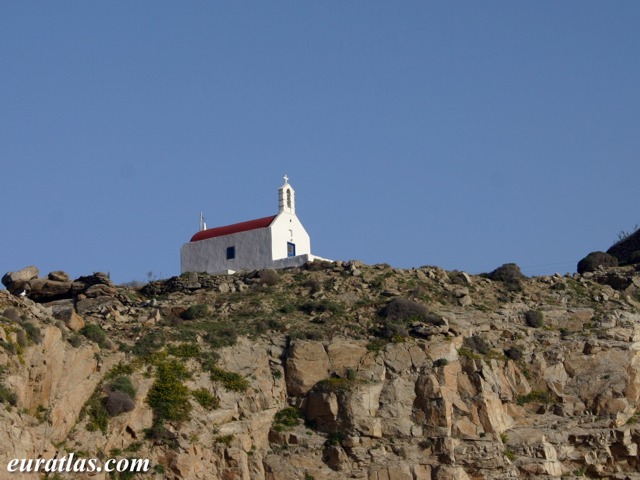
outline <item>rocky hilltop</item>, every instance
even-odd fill
[[[625,236],[607,250],[607,253],[617,258],[620,264],[640,264],[640,229],[637,229],[636,231]]]
[[[599,478],[640,479],[638,448],[640,441],[640,273],[634,266],[598,269],[582,274],[524,278],[515,265],[505,265],[486,277],[428,267],[406,270],[355,262],[311,263],[299,268],[222,276],[190,274],[150,283],[139,289],[116,286],[100,272],[73,280],[60,271],[41,279],[35,266],[3,276],[7,291],[0,291],[0,430],[0,478],[46,478],[42,475],[6,473],[7,462],[14,458],[60,458],[73,452],[77,458],[149,458],[153,469],[144,475],[52,474],[47,478],[266,479],[327,479],[412,480],[424,479]]]

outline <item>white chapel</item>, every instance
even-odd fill
[[[302,265],[308,261],[321,258],[311,255],[310,237],[296,215],[295,206],[295,192],[285,175],[283,184],[278,190],[278,214],[266,217],[225,226],[208,229],[201,220],[200,230],[181,249],[181,272],[206,272],[212,274],[223,274],[267,268],[283,268]]]

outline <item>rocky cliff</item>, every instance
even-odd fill
[[[153,469],[144,475],[52,474],[47,478],[267,479],[272,480],[358,478],[372,480],[552,478],[640,478],[638,458],[640,383],[640,273],[631,266],[573,275],[495,280],[432,267],[404,270],[356,262],[312,263],[301,268],[224,276],[190,274],[150,283],[141,290],[115,286],[102,273],[71,280],[60,271],[41,279],[34,268],[4,276],[9,291],[0,291],[0,428],[0,478],[39,478],[43,475],[6,473],[7,462],[14,458],[60,458],[73,452],[78,458],[149,458]]]
[[[640,228],[635,231],[616,243],[607,250],[607,253],[617,258],[620,264],[640,264]]]

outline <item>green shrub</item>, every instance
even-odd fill
[[[504,452],[505,457],[510,461],[513,462],[516,458],[516,453],[509,449],[506,449]]]
[[[251,338],[255,338],[256,335],[260,335],[265,333],[269,330],[268,324],[266,321],[262,320],[257,320],[253,326],[253,330]]]
[[[440,367],[448,365],[449,361],[445,358],[442,358],[438,359],[433,363],[434,367]]]
[[[270,286],[277,285],[280,279],[277,272],[273,269],[265,269],[260,271],[258,274],[261,284]]]
[[[121,362],[114,366],[108,373],[107,378],[112,379],[122,376],[132,375],[137,369],[136,361],[133,362]]]
[[[2,313],[3,316],[9,320],[13,322],[17,323],[21,322],[21,316],[19,312],[16,308],[12,307],[7,307]]]
[[[490,273],[488,276],[491,280],[505,282],[509,282],[521,280],[525,279],[526,277],[521,271],[519,266],[514,263],[507,263],[499,267]]]
[[[108,389],[110,391],[119,391],[128,394],[131,398],[135,398],[136,392],[131,381],[130,377],[126,376],[120,376],[116,378],[109,384]]]
[[[228,446],[230,445],[234,438],[234,434],[227,434],[229,435],[218,436],[214,438],[214,442]]]
[[[88,324],[80,330],[80,333],[90,340],[96,343],[101,347],[104,347],[106,342],[106,334],[100,326],[96,324]]]
[[[17,344],[21,347],[25,347],[29,344],[27,333],[23,330],[18,330],[16,333],[16,340]]]
[[[367,345],[366,346],[367,350],[373,352],[379,352],[383,351],[388,342],[382,339],[374,339],[370,341],[369,341]]]
[[[156,331],[148,333],[140,338],[140,340],[130,348],[130,352],[137,356],[143,357],[147,357],[160,349],[164,346],[166,340],[164,335]]]
[[[465,285],[467,284],[467,280],[465,276],[464,272],[459,271],[455,271],[447,272],[448,277],[450,281],[452,284]]]
[[[85,404],[80,415],[82,419],[85,415],[89,417],[87,424],[87,430],[92,431],[100,430],[102,433],[106,434],[110,416],[105,406],[100,388],[97,388],[89,399]]]
[[[336,377],[329,377],[331,378],[324,379],[318,382],[314,387],[318,391],[327,393],[330,392],[345,392],[349,390],[353,387],[354,383],[353,381],[346,378]]]
[[[536,403],[545,403],[543,404],[551,403],[552,399],[550,394],[546,391],[532,390],[529,394],[523,395],[517,397],[516,403],[521,406],[527,403],[535,402]]]
[[[336,432],[330,433],[326,441],[325,442],[325,446],[335,446],[340,445],[345,438],[345,434],[342,432],[337,431],[339,432]]]
[[[631,253],[626,260],[625,263],[631,265],[631,264],[635,265],[640,264],[640,250],[636,250]]]
[[[167,352],[171,355],[181,358],[196,358],[200,357],[201,353],[200,347],[196,344],[192,343],[184,343],[177,345],[172,345],[167,348]]]
[[[293,407],[287,407],[279,411],[278,411],[274,417],[274,428],[279,431],[281,431],[287,428],[294,427],[298,425],[299,421],[299,414],[297,410]]]
[[[461,357],[472,359],[482,359],[482,356],[475,352],[471,349],[465,346],[463,346],[458,349],[458,355]]]
[[[322,285],[320,281],[314,278],[313,279],[309,279],[305,281],[302,285],[304,287],[309,288],[311,293],[316,293],[321,291],[322,289]]]
[[[412,300],[400,297],[395,297],[382,308],[380,312],[380,315],[387,320],[396,323],[405,323],[417,321],[423,321],[429,316],[429,310],[423,305]]]
[[[21,325],[26,333],[29,340],[35,344],[39,344],[42,342],[42,338],[40,329],[36,327],[36,326],[29,322],[23,322]]]
[[[581,274],[583,273],[596,271],[600,267],[618,267],[618,259],[611,255],[600,251],[596,251],[590,253],[578,262],[577,267],[577,272]]]
[[[75,334],[68,338],[69,343],[75,348],[77,348],[81,346],[82,344],[82,339],[80,335]]]
[[[292,303],[286,303],[280,307],[279,310],[280,313],[287,314],[293,313],[298,308]],[[271,327],[271,328],[276,329],[278,328]]]
[[[522,291],[524,287],[521,281],[527,278],[521,271],[518,265],[514,263],[507,263],[499,267],[487,275],[486,276],[492,280],[502,282],[509,290],[516,291]]]
[[[325,270],[332,269],[334,266],[333,262],[324,260],[320,261],[315,259],[314,261],[306,262],[303,266],[306,270],[311,271],[321,271]]]
[[[176,434],[167,429],[163,424],[162,420],[155,418],[150,428],[144,430],[146,440],[147,439],[152,440],[155,445],[162,444],[168,445],[171,448],[177,448],[178,446],[177,438]]]
[[[267,322],[269,328],[273,330],[281,332],[285,329],[285,324],[275,319],[269,319]]]
[[[36,409],[34,416],[40,423],[42,423],[46,421],[50,421],[50,412],[41,404],[39,404]]]
[[[470,337],[465,337],[463,341],[463,345],[469,349],[477,352],[482,355],[487,355],[490,351],[490,346],[485,339],[477,335],[474,335]]]
[[[535,328],[541,328],[544,324],[544,315],[542,311],[538,310],[530,310],[525,313],[525,321],[526,325]]]
[[[327,330],[308,328],[302,330],[298,330],[290,331],[288,335],[288,339],[290,342],[296,340],[308,340],[321,341],[325,339],[326,331]]]
[[[569,338],[572,333],[568,328],[562,327],[559,330],[560,334],[560,338],[564,340],[565,339]]]
[[[55,326],[60,330],[62,339],[67,340],[69,331],[63,321],[59,320],[55,322]]]
[[[201,357],[200,362],[203,370],[210,372],[214,367],[215,369],[220,358],[219,354],[213,350],[212,352],[208,352],[206,356]]]
[[[409,336],[407,327],[410,323],[417,322],[424,322],[435,325],[440,325],[444,324],[444,320],[438,315],[429,311],[425,306],[412,300],[400,297],[396,297],[386,304],[378,313],[383,319],[380,328],[373,332],[379,337],[391,340],[402,339]]]
[[[139,451],[143,448],[143,443],[138,441],[138,442],[131,443],[131,444],[123,450],[126,452],[130,452],[134,453]]]
[[[190,393],[188,388],[182,383],[181,379],[184,375],[184,367],[176,362],[168,360],[160,362],[157,366],[155,376],[155,380],[147,395],[147,402],[153,410],[154,415],[157,419],[174,421],[184,421],[189,419],[192,407],[189,401]]]
[[[209,332],[204,336],[204,340],[214,349],[221,348],[228,346],[232,346],[236,344],[238,335],[234,326],[230,325],[226,325],[220,326]]]
[[[390,322],[392,321],[383,321],[381,327],[374,333],[384,339],[395,341],[399,339],[403,339],[409,336],[409,332],[407,327],[405,324]]]
[[[332,301],[328,299],[323,299],[318,301],[314,300],[308,301],[302,304],[298,307],[301,311],[309,315],[317,314],[326,312],[331,313],[335,315],[339,315],[344,313],[345,308],[341,303]]]
[[[3,341],[5,340],[0,340],[0,346],[6,351],[11,354],[15,354],[17,350],[15,345],[14,343]]]
[[[505,356],[510,359],[516,361],[520,360],[523,356],[523,352],[520,346],[514,346],[504,351]]]
[[[226,371],[216,366],[210,367],[210,376],[212,381],[221,383],[228,390],[239,392],[245,392],[250,386],[248,380],[238,373]]]
[[[192,320],[205,317],[209,313],[209,309],[208,305],[204,304],[197,304],[191,306],[186,310],[182,313],[181,317],[186,320]]]
[[[16,393],[11,391],[6,385],[0,383],[0,403],[8,404],[12,406],[16,406],[18,401],[18,397]]]
[[[135,404],[131,396],[125,392],[116,390],[109,392],[107,396],[104,400],[104,405],[110,417],[116,416],[121,413],[132,411],[135,407]]]
[[[206,388],[201,388],[191,392],[194,399],[204,408],[208,410],[211,410],[219,408],[220,403],[218,398],[212,394]]]

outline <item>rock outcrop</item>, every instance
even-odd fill
[[[617,258],[621,265],[638,264],[640,263],[640,228],[633,233],[627,236],[616,243],[607,250],[607,253]]]
[[[431,267],[401,271],[385,265],[366,266],[359,262],[340,262],[279,272],[267,285],[258,272],[225,276],[191,274],[155,282],[139,290],[115,286],[102,273],[72,280],[58,271],[41,280],[34,269],[5,275],[14,295],[0,291],[0,426],[6,434],[0,439],[0,478],[36,478],[31,475],[3,474],[11,458],[59,458],[72,452],[96,459],[135,457],[149,459],[153,469],[139,478],[250,480],[329,479],[357,478],[371,480],[552,478],[640,478],[638,408],[640,404],[640,276],[632,267],[593,271],[583,275],[522,278],[518,290],[502,282]],[[531,311],[538,312],[536,324],[525,320]],[[104,471],[89,478],[107,479]]]
[[[31,266],[16,272],[9,272],[3,276],[2,282],[13,295],[24,295],[37,302],[44,303],[67,299],[78,299],[112,296],[118,293],[108,276],[100,271],[88,276],[84,276],[72,281],[64,271],[56,271],[49,273],[46,278],[38,278],[39,270],[35,267]]]

